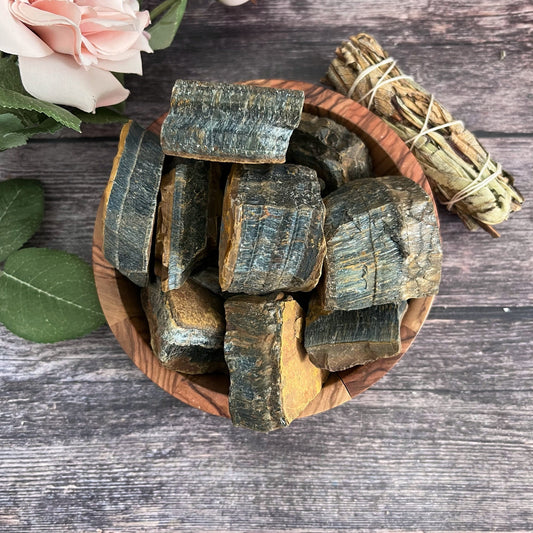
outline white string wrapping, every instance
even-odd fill
[[[389,64],[389,66],[379,79],[373,88],[360,98],[359,97],[358,104],[371,95],[367,108],[370,109],[373,103],[377,90],[386,84],[397,80],[406,79],[412,79],[412,77],[407,75],[401,75],[387,79],[386,78],[396,65],[397,61],[390,57],[383,60],[364,69],[355,79],[347,93],[347,97],[351,98],[355,90],[360,82],[373,71],[381,67]],[[487,185],[501,174],[502,170],[501,164],[497,163],[495,171],[481,181],[481,177],[491,161],[491,156],[487,153],[487,158],[477,177],[467,186],[463,190],[459,191],[447,202],[441,202],[450,210],[458,202],[463,200],[474,194]],[[464,126],[463,122],[459,120],[451,121],[428,129],[429,120],[435,96],[431,95],[425,119],[421,129],[418,134],[404,141],[414,147],[419,138],[425,135],[454,125],[459,125]]]
[[[452,121],[427,129],[432,108],[434,101],[434,97],[432,94],[428,105],[428,109],[426,115],[422,128],[418,134],[406,140],[406,144],[411,144],[411,146],[415,146],[418,139],[427,134],[433,132],[449,127],[453,125],[459,125],[464,126],[463,122],[459,120]]]
[[[377,90],[386,84],[397,80],[406,79],[412,79],[412,77],[407,75],[401,75],[387,79],[386,78],[396,65],[397,61],[390,57],[388,57],[381,61],[364,69],[355,79],[347,94],[347,96],[351,98],[358,84],[367,76],[376,69],[390,63],[390,65],[380,78],[373,88],[360,98],[359,98],[358,103],[360,103],[369,96],[371,95],[367,108],[371,109]]]
[[[487,168],[491,160],[490,154],[487,154],[487,158],[477,177],[467,186],[456,194],[447,202],[442,202],[450,211],[454,204],[465,199],[474,194],[487,185],[501,174],[502,170],[501,164],[497,163],[495,171],[481,181],[479,181],[481,177]]]
[[[376,64],[371,65],[362,71],[355,79],[347,94],[347,97],[350,98],[352,97],[353,93],[360,82],[368,75],[373,71],[378,68],[394,61],[393,57],[389,57]]]

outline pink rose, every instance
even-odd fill
[[[116,104],[126,99],[129,93],[111,72],[142,74],[140,51],[151,52],[147,34],[143,31],[150,22],[148,11],[139,12],[139,5],[136,0],[0,0],[0,51],[18,55],[22,82],[26,90],[36,98],[58,104],[73,106],[88,112],[94,112],[96,107]]]
[[[249,0],[218,0],[222,3],[228,6],[236,6],[241,5],[247,2]]]

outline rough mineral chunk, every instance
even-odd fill
[[[220,285],[218,268],[213,266],[207,266],[191,274],[191,279],[201,286],[206,288],[215,294],[221,295],[222,291]]]
[[[295,292],[311,290],[317,284],[320,277],[325,248],[323,232],[324,206],[320,196],[320,188],[315,171],[296,165],[234,165],[225,191],[219,253],[220,283],[223,291],[263,294],[279,290]]]
[[[279,294],[266,296],[235,296],[225,302],[227,325],[224,347],[226,360],[230,371],[229,403],[232,420],[235,425],[265,432],[286,426],[299,415],[310,401],[320,392],[325,374],[311,363],[302,345],[303,311],[296,301]]]
[[[138,286],[145,286],[148,282],[148,269],[157,198],[159,188],[164,157],[157,136],[130,121],[122,129],[117,153],[115,157],[111,174],[104,196],[105,200],[105,213],[103,247],[105,259]]]
[[[245,162],[263,163],[270,162],[284,162],[289,139],[293,129],[298,125],[303,107],[304,93],[300,91],[243,85],[176,80],[172,93],[170,112],[163,124],[161,132],[161,142],[164,152],[171,155],[214,161]]]
[[[401,350],[400,326],[402,317],[407,307],[406,301],[399,304],[387,304],[351,311],[337,311],[325,312],[312,303],[306,320],[305,337],[305,347],[311,360],[317,367],[333,371],[339,371],[363,364],[382,358],[391,357],[398,354]]]
[[[161,278],[163,291],[177,289],[182,285],[192,270],[207,254],[210,247],[216,247],[217,217],[220,211],[216,206],[213,197],[217,195],[218,179],[209,162],[197,161],[188,159],[176,158],[172,169],[163,176],[161,183],[161,197],[158,209],[155,255],[156,259],[156,272]]]
[[[437,294],[440,278],[442,254],[437,222],[432,202],[423,189],[406,177],[392,176],[357,180],[343,186],[325,198],[326,211],[325,230],[327,245],[325,268],[325,281],[322,288],[323,306],[326,310],[353,310]]]
[[[325,193],[327,194],[335,190],[343,184],[355,179],[371,177],[372,173],[372,161],[366,145],[357,135],[335,121],[326,117],[321,117],[303,112],[300,124],[293,133],[290,141],[286,159],[290,162],[303,165],[315,170],[319,178],[323,180],[326,186]]]
[[[224,331],[225,327],[223,303],[222,299],[190,280],[186,281],[180,289],[163,292],[157,277],[155,281],[141,291],[142,304],[149,324],[152,350],[165,368],[189,374],[199,374],[219,371],[225,369],[223,350]]]

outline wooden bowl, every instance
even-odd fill
[[[121,346],[143,373],[163,389],[183,402],[212,414],[229,417],[228,396],[229,381],[225,375],[209,374],[194,376],[182,374],[162,367],[150,348],[148,326],[140,301],[140,289],[114,269],[104,258],[102,250],[103,234],[103,203],[101,202],[95,224],[92,255],[96,286],[102,308],[111,329]],[[306,96],[304,110],[310,113],[331,118],[344,125],[362,138],[368,147],[372,157],[376,175],[404,175],[417,183],[433,198],[429,185],[421,168],[405,144],[384,122],[362,106],[347,98],[326,88],[302,82],[278,80],[254,80],[245,83],[256,85],[304,90]],[[302,413],[301,417],[312,415],[335,407],[361,393],[385,375],[399,360],[410,346],[426,318],[434,297],[411,299],[401,325],[402,353],[394,357],[383,359],[338,373],[332,373],[324,385],[321,392]],[[165,114],[148,128],[158,135]]]

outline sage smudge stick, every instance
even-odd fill
[[[344,42],[336,49],[336,56],[330,65],[324,81],[338,91],[365,106],[389,124],[411,149],[427,176],[436,198],[451,211],[458,215],[469,230],[475,230],[481,227],[495,237],[500,236],[492,226],[505,221],[513,211],[520,210],[524,198],[513,185],[513,177],[494,161],[472,133],[466,129],[461,121],[456,120],[432,95],[399,69],[396,63],[372,36],[361,33]]]

